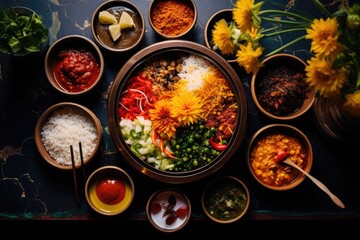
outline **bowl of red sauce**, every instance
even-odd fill
[[[100,49],[92,40],[80,35],[70,35],[59,39],[50,46],[45,57],[45,69],[46,75],[51,85],[59,92],[64,95],[75,96],[83,95],[92,91],[101,80],[104,70],[104,59]]]
[[[122,169],[118,167],[114,166],[104,166],[99,168],[92,173],[87,180],[85,187],[85,191],[86,199],[91,208],[95,211],[101,214],[110,216],[119,214],[123,212],[131,205],[134,195],[135,191],[135,187],[132,179],[128,173]]]

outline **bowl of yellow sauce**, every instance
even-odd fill
[[[106,215],[115,215],[119,214],[123,212],[130,206],[134,196],[135,191],[134,184],[131,177],[122,169],[118,167],[114,166],[104,166],[94,171],[89,177],[86,183],[85,188],[85,193],[87,201],[91,208],[95,211],[101,214]]]

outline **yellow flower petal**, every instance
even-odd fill
[[[332,62],[327,60],[323,58],[316,57],[315,59],[314,57],[307,61],[308,65],[305,70],[306,70],[306,81],[309,82],[310,86],[314,86],[316,90],[318,90],[321,95],[326,97],[338,95],[341,89],[345,83],[347,79],[347,75],[345,70],[339,69],[336,70],[332,69]]]

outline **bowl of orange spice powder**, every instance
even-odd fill
[[[195,4],[193,0],[153,0],[150,4],[148,12],[148,16],[149,22],[154,31],[164,38],[169,39],[181,38],[188,33],[194,28],[197,18],[197,9]]]

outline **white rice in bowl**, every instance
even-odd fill
[[[41,139],[46,150],[51,157],[58,163],[64,165],[72,165],[70,149],[70,145],[73,145],[74,159],[76,165],[80,164],[80,159],[79,142],[81,142],[83,157],[84,161],[88,159],[96,148],[97,136],[96,128],[90,117],[80,110],[69,106],[65,106],[55,111],[44,124],[41,130]]]

